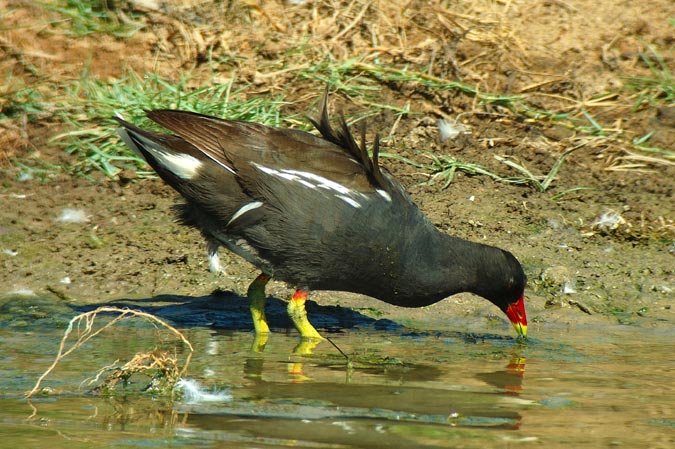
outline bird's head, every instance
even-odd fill
[[[492,280],[489,284],[482,284],[480,289],[477,293],[490,301],[502,310],[507,316],[520,337],[525,337],[527,333],[527,320],[524,302],[525,298],[524,291],[527,283],[527,279],[521,265],[515,257],[508,251],[499,250],[499,255],[488,264],[483,265],[489,272],[485,278]]]

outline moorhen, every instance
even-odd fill
[[[147,117],[175,134],[151,132],[141,129],[119,118],[119,134],[127,145],[150,165],[164,181],[181,194],[185,201],[179,213],[182,222],[199,230],[207,241],[210,255],[214,256],[222,245],[263,271],[250,285],[247,293],[256,334],[265,334],[270,331],[265,318],[265,286],[271,278],[284,281],[297,289],[288,305],[289,316],[303,338],[322,338],[306,317],[305,304],[309,290],[329,290],[359,293],[402,307],[420,307],[430,305],[459,292],[471,292],[489,300],[505,313],[521,337],[526,335],[527,323],[524,305],[525,274],[518,260],[508,251],[444,234],[432,225],[393,176],[379,165],[377,137],[370,157],[366,149],[364,132],[359,146],[342,116],[336,130],[329,123],[326,91],[319,120],[310,120],[322,136],[292,129],[281,129],[254,123],[222,119],[179,110],[155,110],[147,112]]]

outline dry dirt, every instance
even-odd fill
[[[443,7],[447,2],[396,1],[218,2],[116,2],[127,12],[140,12],[144,28],[127,39],[102,35],[76,36],[66,33],[63,23],[30,2],[0,0],[0,67],[6,75],[3,95],[19,84],[39,88],[50,103],[40,121],[4,120],[0,125],[0,153],[4,161],[0,178],[0,294],[8,298],[28,291],[78,304],[103,303],[123,298],[163,300],[164,293],[199,299],[218,289],[242,294],[256,273],[249,264],[222,252],[226,274],[208,273],[204,245],[197,234],[173,222],[170,208],[177,196],[158,180],[107,179],[100,174],[92,181],[60,174],[46,181],[18,180],[21,169],[14,158],[72,164],[74,160],[48,141],[65,127],[51,118],[66,81],[77,79],[86,67],[89,75],[115,81],[129,67],[140,73],[155,71],[171,80],[187,69],[251,83],[250,95],[284,91],[288,114],[310,109],[322,92],[323,82],[298,77],[295,69],[329,57],[338,64],[350,57],[402,66],[448,80],[459,79],[484,91],[524,95],[533,106],[582,118],[585,110],[614,131],[609,138],[592,137],[546,120],[518,116],[494,106],[480,106],[473,97],[455,92],[434,93],[412,82],[380,82],[379,102],[410,108],[413,113],[400,119],[386,112],[369,120],[369,132],[389,136],[383,150],[423,161],[422,151],[451,155],[504,175],[515,174],[493,156],[511,156],[537,174],[546,174],[563,151],[584,144],[564,162],[551,190],[541,194],[529,187],[501,184],[486,177],[459,174],[446,190],[440,184],[420,185],[426,178],[408,165],[387,158],[382,163],[398,176],[433,222],[447,233],[508,248],[523,262],[530,281],[527,299],[532,333],[545,324],[594,325],[610,321],[656,326],[673,324],[675,300],[675,165],[672,160],[650,161],[628,149],[630,140],[652,132],[651,145],[672,150],[675,146],[675,107],[661,102],[636,105],[637,97],[621,88],[629,77],[650,75],[640,55],[655,47],[668,65],[675,67],[671,0],[636,2],[605,0],[467,2]],[[479,327],[498,315],[492,305],[465,294],[419,310],[398,309],[367,298],[324,292],[312,296],[320,303],[374,309],[367,312],[420,325]],[[459,116],[472,133],[440,144],[436,119]],[[369,106],[358,98],[336,95],[332,100],[333,110],[366,111]],[[87,220],[78,224],[57,221],[64,208],[83,209]],[[593,225],[603,213],[615,213],[617,229]],[[287,298],[288,288],[274,283],[268,291],[277,298]],[[209,52],[220,57],[217,64],[209,66]],[[583,186],[555,200],[552,196]]]

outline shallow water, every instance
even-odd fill
[[[210,402],[172,401],[138,393],[143,384],[137,381],[116,397],[91,396],[81,383],[103,366],[141,350],[150,350],[158,343],[156,330],[144,324],[124,324],[65,359],[43,384],[56,392],[27,401],[22,396],[51,363],[70,313],[32,316],[39,306],[8,310],[17,318],[8,322],[4,313],[0,325],[0,437],[3,447],[43,447],[72,449],[82,447],[144,448],[149,447],[300,447],[315,448],[448,447],[452,448],[585,447],[675,448],[675,362],[672,327],[617,326],[569,330],[541,326],[524,345],[507,336],[490,334],[478,335],[389,327],[382,331],[370,326],[326,334],[351,359],[353,367],[327,340],[312,348],[302,347],[294,334],[273,333],[262,354],[255,351],[251,332],[216,330],[198,325],[183,328],[196,350],[187,375],[209,390],[228,393],[228,397]]]

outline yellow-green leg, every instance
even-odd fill
[[[265,288],[270,279],[270,276],[262,272],[250,285],[248,289],[247,294],[250,304],[250,309],[255,331],[257,335],[268,334],[269,330],[265,315],[265,305],[266,299]]]
[[[322,339],[321,335],[316,330],[308,320],[305,308],[305,304],[308,294],[308,292],[301,290],[297,290],[288,304],[287,311],[290,318],[303,339]]]

